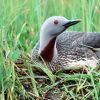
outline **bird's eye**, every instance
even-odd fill
[[[58,20],[54,20],[54,24],[57,25],[59,23]]]

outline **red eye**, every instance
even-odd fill
[[[58,20],[55,20],[54,23],[55,24],[57,25],[58,24]]]

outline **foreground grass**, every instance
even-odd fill
[[[99,29],[100,23],[100,0],[57,0],[59,1],[53,0],[8,0],[10,1],[4,0],[0,0],[0,5],[1,9],[0,14],[0,96],[1,100],[28,100],[26,99],[32,100],[37,98],[37,99],[41,100],[53,93],[53,95],[56,94],[54,95],[61,94],[60,99],[75,100],[81,100],[79,99],[86,100],[90,99],[93,100],[99,100],[100,98],[100,72],[99,68],[91,71],[89,69],[88,74],[83,71],[75,72],[70,72],[62,71],[55,73],[50,72],[47,67],[36,63],[34,64],[33,65],[30,61],[30,55],[32,48],[35,44],[37,42],[39,35],[39,30],[44,20],[50,16],[55,15],[60,15],[64,16],[69,19],[75,19],[77,18],[83,20],[80,24],[70,28],[70,30],[81,31],[93,31],[100,32],[100,27]],[[36,69],[39,68],[39,70]]]

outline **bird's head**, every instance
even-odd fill
[[[43,24],[41,28],[41,35],[44,35],[44,33],[46,37],[56,37],[57,36],[69,27],[78,23],[79,22],[81,21],[79,20],[69,20],[64,17],[60,16],[55,16],[48,18]]]

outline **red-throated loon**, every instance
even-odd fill
[[[60,16],[55,16],[48,18],[43,24],[40,31],[40,39],[33,49],[32,52],[32,60],[35,61],[42,62],[39,56],[41,56],[47,65],[52,71],[56,71],[60,69],[66,69],[64,70],[71,69],[79,69],[85,67],[85,66],[96,67],[99,62],[100,54],[100,52],[96,49],[99,48],[100,48],[100,35],[99,33],[95,33],[89,32],[88,33],[84,32],[64,32],[67,28],[80,22],[80,20],[69,20],[64,17]]]

